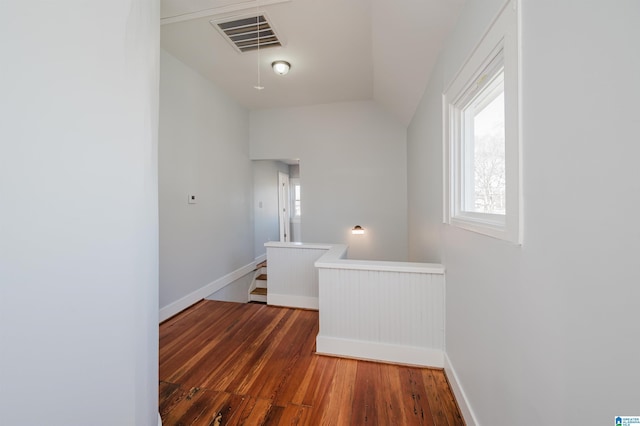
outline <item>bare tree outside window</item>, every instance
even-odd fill
[[[504,92],[500,91],[497,96],[474,116],[474,145],[473,149],[474,161],[474,206],[476,212],[496,214],[505,214],[506,207],[505,202],[506,187],[505,168],[505,131],[504,108]]]

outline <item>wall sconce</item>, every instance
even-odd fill
[[[365,233],[364,228],[363,229],[360,225],[356,225],[351,231],[353,235],[362,235]]]

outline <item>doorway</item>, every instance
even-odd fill
[[[300,187],[300,167],[297,160],[253,160],[253,186],[254,208],[253,215],[255,258],[265,254],[265,243],[271,241],[277,241],[298,242],[302,241],[300,232],[301,222],[300,214],[301,210]],[[288,178],[289,186],[288,190],[281,190],[283,178],[279,175],[284,173]],[[286,216],[281,214],[284,207],[287,211],[289,222]],[[283,238],[286,232],[287,238]]]

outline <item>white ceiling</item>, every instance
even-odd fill
[[[261,91],[254,89],[258,78],[258,52],[238,53],[209,22],[213,19],[256,12],[256,0],[162,0],[161,44],[163,48],[205,76],[247,108],[252,109],[308,105],[335,102],[374,99],[398,118],[403,124],[408,124],[422,95],[438,53],[465,0],[259,0],[260,11],[266,12],[284,46],[260,50]],[[290,73],[284,77],[275,75],[269,65],[275,60],[286,60],[292,64]]]

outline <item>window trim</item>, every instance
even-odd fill
[[[519,25],[518,0],[508,0],[478,44],[443,92],[443,223],[522,245],[522,195],[521,163],[521,97],[520,76],[521,72]],[[505,199],[506,211],[505,215],[465,211],[462,207],[461,189],[462,167],[460,154],[462,125],[459,113],[461,104],[468,105],[478,81],[501,54],[504,67],[505,124],[505,172],[506,188]]]
[[[296,214],[297,212],[295,208],[295,187],[296,185],[300,186],[300,178],[290,178],[290,185],[291,189],[290,194],[290,210],[292,213],[290,219],[291,223],[301,223],[301,214],[299,215]]]
[[[502,47],[487,64],[476,83],[471,85],[473,89],[467,91],[450,106],[450,114],[455,115],[452,119],[460,133],[456,135],[454,160],[457,165],[463,165],[456,170],[454,195],[456,199],[453,205],[454,216],[477,216],[475,210],[469,210],[469,199],[471,194],[475,194],[474,182],[475,173],[469,173],[471,162],[474,158],[473,152],[476,145],[469,142],[474,139],[474,127],[471,123],[474,118],[476,110],[483,108],[496,98],[495,93],[498,86],[502,87],[502,93],[504,93],[504,57]],[[480,217],[490,214],[480,212]],[[495,214],[495,216],[503,217],[503,214]],[[490,222],[496,222],[496,219],[491,219]],[[500,222],[504,225],[504,218]],[[479,100],[478,95],[483,95]]]

